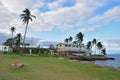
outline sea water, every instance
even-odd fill
[[[95,64],[98,64],[102,66],[110,66],[116,68],[120,67],[120,54],[110,54],[105,56],[112,58],[115,58],[115,60],[97,60],[96,59]]]

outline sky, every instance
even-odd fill
[[[120,53],[120,0],[0,0],[0,44],[2,44],[7,39],[12,37],[10,29],[13,25],[16,29],[14,36],[19,33],[24,34],[25,26],[20,19],[20,15],[25,8],[27,8],[32,12],[30,13],[36,16],[36,18],[31,22],[30,22],[28,27],[27,34],[26,42],[30,42],[32,39],[32,43],[37,46],[40,45],[44,46],[48,46],[51,44],[55,44],[60,42],[64,42],[64,39],[70,37],[70,36],[75,37],[77,33],[82,32],[84,35],[84,39],[83,43],[85,44],[89,41],[93,40],[96,37],[97,41],[101,41],[107,49],[108,53]]]

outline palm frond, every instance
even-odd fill
[[[36,16],[32,15],[30,16],[34,17],[36,20]]]

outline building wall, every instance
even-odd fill
[[[82,51],[80,52],[85,52],[86,50],[85,46],[82,46],[81,49],[78,45],[72,44],[60,43],[59,45],[58,43],[57,49],[58,47],[58,51],[72,51],[77,52]]]

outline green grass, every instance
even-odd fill
[[[96,65],[76,62],[72,62],[65,60],[60,60],[56,57],[40,56],[28,56],[10,55],[0,55],[0,80],[119,80],[120,78],[120,71],[112,68],[104,68]],[[19,69],[13,68],[10,67],[10,65],[17,60],[21,60],[19,61],[25,64],[26,65],[22,68],[17,68]]]

